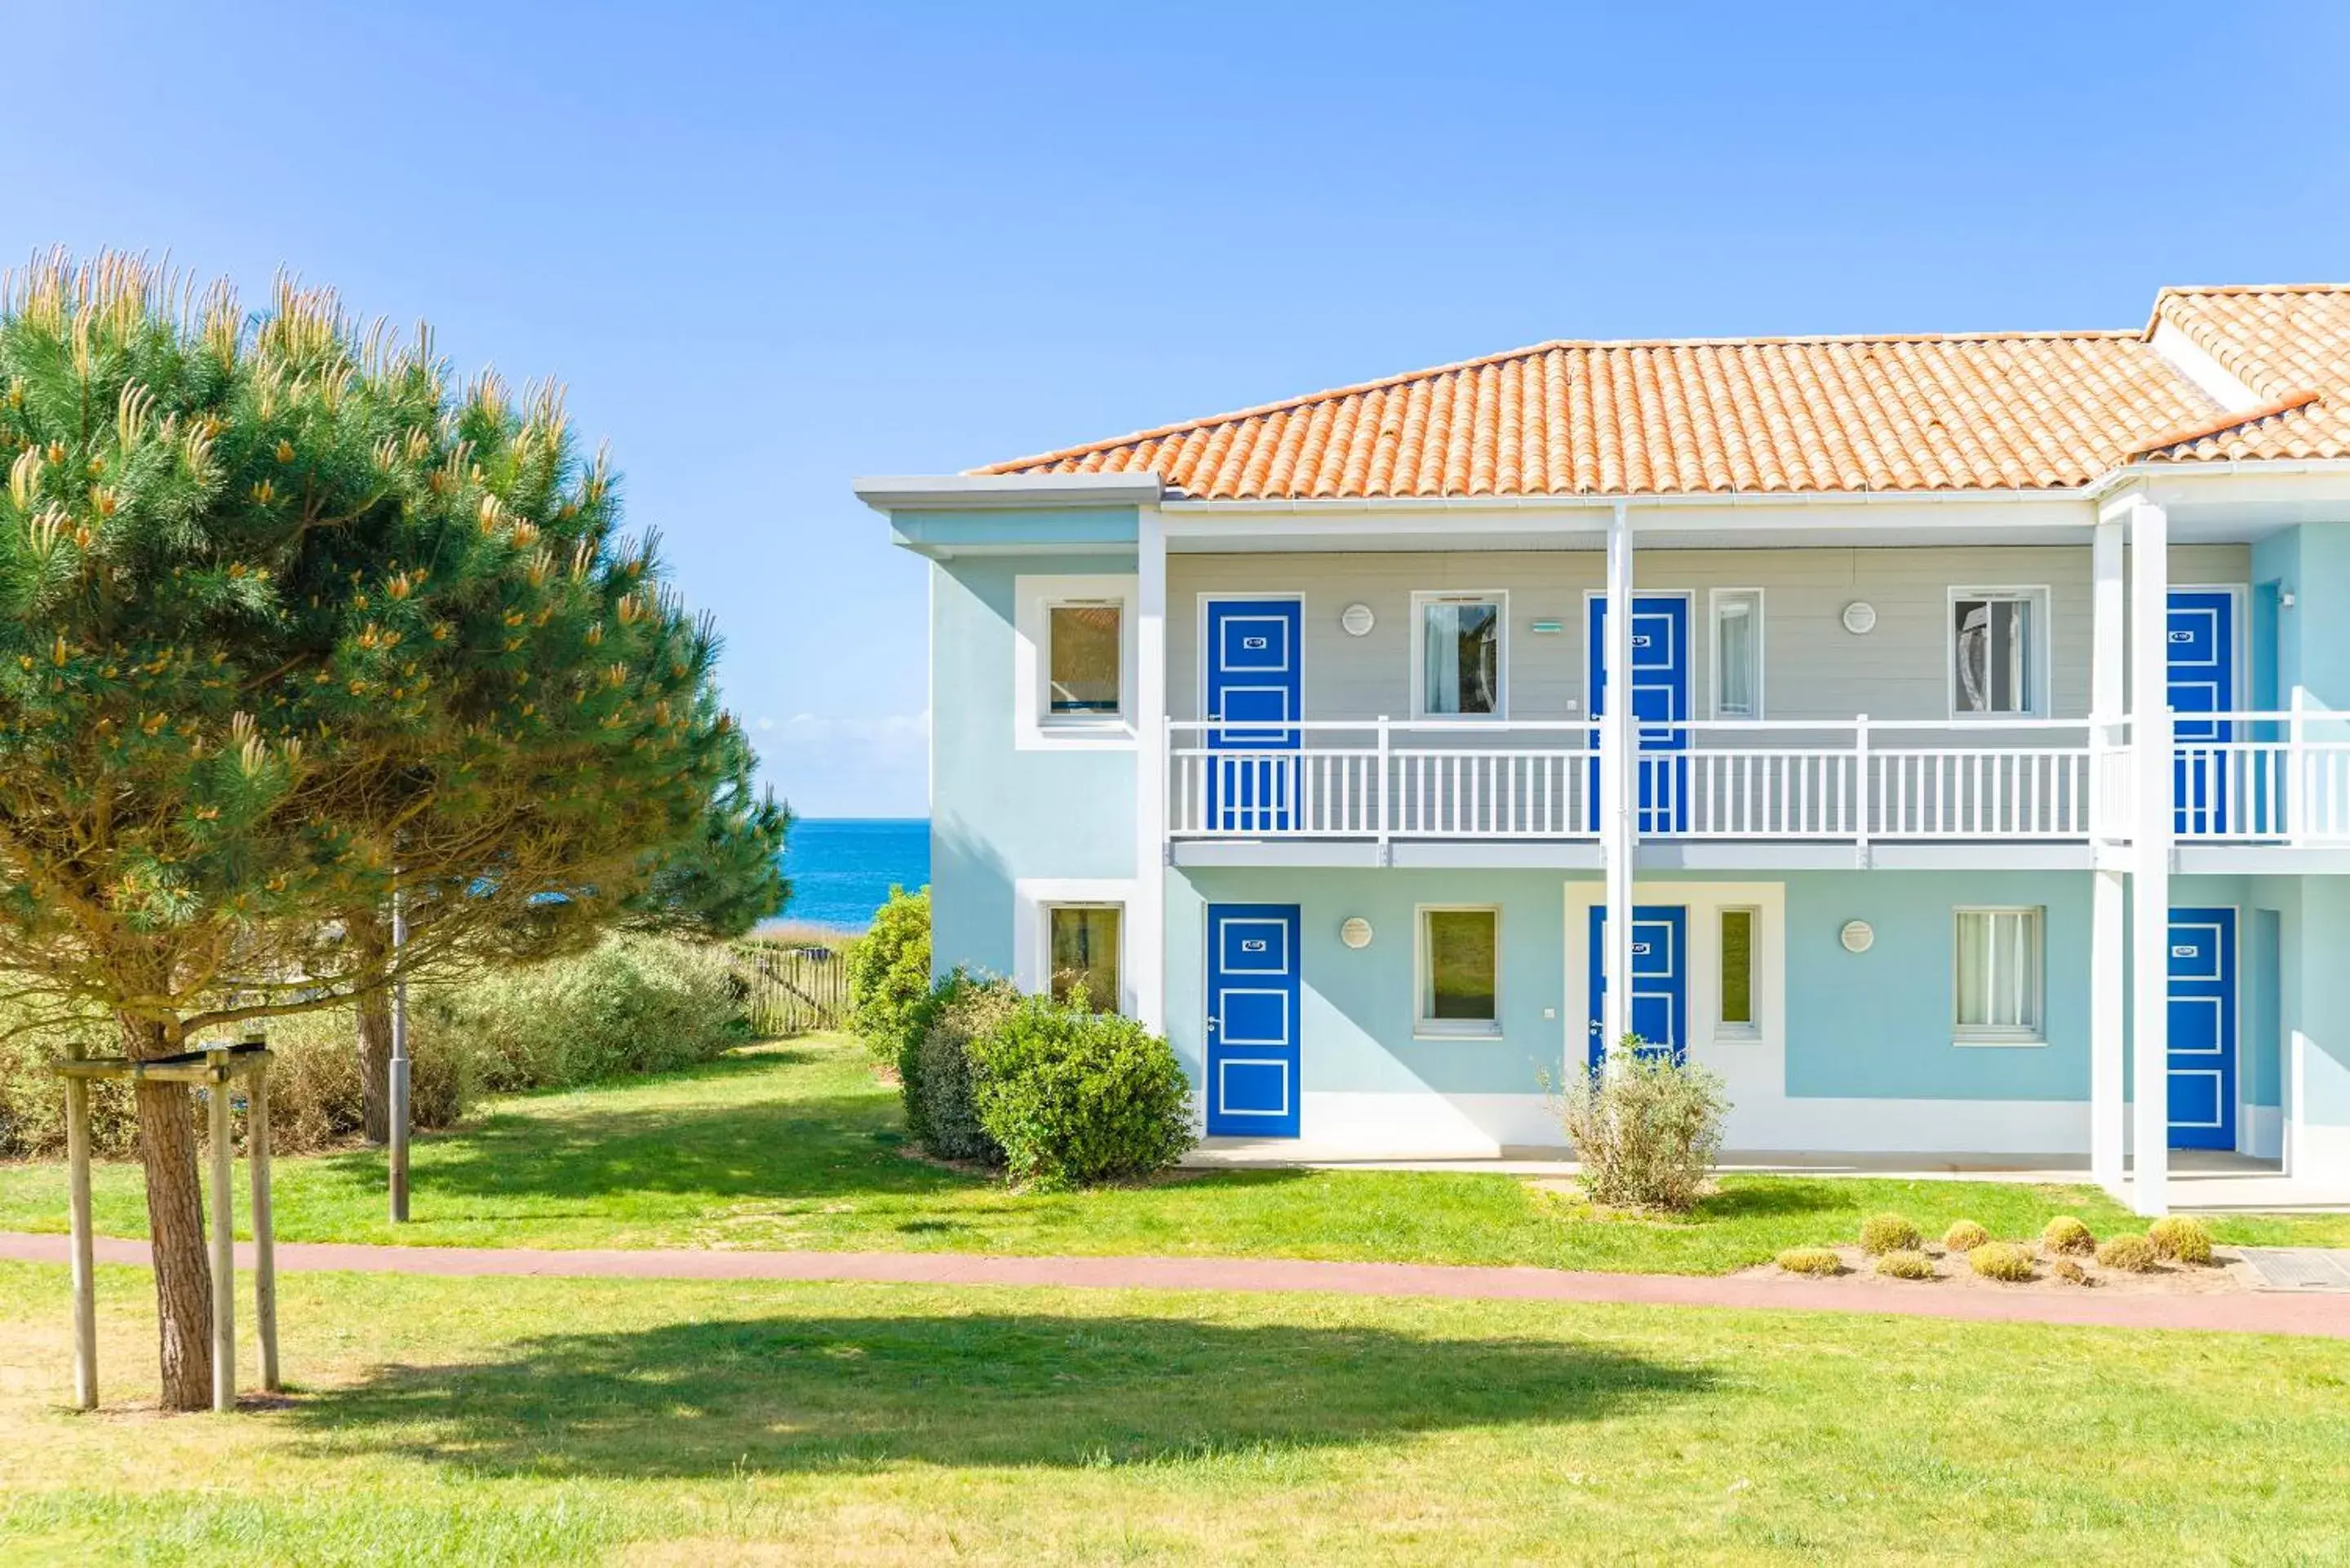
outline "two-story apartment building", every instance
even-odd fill
[[[1544,1089],[1628,1034],[1711,1064],[1729,1082],[1733,1150],[2076,1158],[2147,1213],[2166,1208],[2173,1148],[2235,1150],[2310,1191],[2350,1184],[2350,286],[2166,290],[2142,330],[1544,345],[946,476],[861,482],[899,544],[931,559],[934,961],[1092,990],[1167,1033],[1192,1074],[1208,1137],[1280,1141],[1304,1157],[1460,1157],[1560,1143]]]

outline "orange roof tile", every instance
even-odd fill
[[[1154,472],[1180,496],[1225,499],[2072,488],[2132,459],[2350,455],[2350,285],[2165,291],[2143,331],[1549,343],[972,470],[975,473]],[[2155,327],[2168,320],[2249,388],[2262,406],[2233,414],[2153,347]]]

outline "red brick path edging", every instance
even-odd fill
[[[1711,1277],[1556,1271],[1532,1267],[1492,1267],[1243,1258],[1018,1256],[911,1252],[489,1249],[279,1242],[276,1260],[280,1270],[398,1273],[452,1277],[525,1276],[731,1281],[822,1282],[1229,1292],[1323,1292],[1347,1294],[1869,1313],[1960,1320],[2288,1334],[2350,1339],[2350,1296],[2256,1293],[2116,1297],[2085,1290],[2076,1295],[1941,1292],[1929,1282],[1832,1282],[1773,1276]],[[67,1262],[68,1240],[61,1235],[0,1232],[0,1261]],[[150,1260],[145,1241],[102,1238],[95,1244],[100,1263],[143,1265]],[[250,1267],[250,1247],[239,1244],[240,1267]]]

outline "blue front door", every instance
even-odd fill
[[[1670,1051],[1676,1062],[1684,1059],[1687,1041],[1687,909],[1681,906],[1634,906],[1630,1031],[1640,1036],[1646,1047]],[[1604,1062],[1607,1043],[1603,1040],[1606,906],[1594,905],[1589,913],[1589,1061],[1595,1069]]]
[[[1669,835],[1688,831],[1689,810],[1689,732],[1685,726],[1690,715],[1690,600],[1679,595],[1634,596],[1631,686],[1638,752],[1638,831],[1643,835]],[[1591,716],[1598,718],[1605,711],[1607,601],[1602,596],[1587,598],[1587,697]],[[1595,759],[1589,793],[1591,826],[1597,826],[1598,804]]]
[[[1207,822],[1219,832],[1282,832],[1295,826],[1298,776],[1294,759],[1263,754],[1300,750],[1303,736],[1295,722],[1302,717],[1301,604],[1295,600],[1210,600],[1206,606],[1204,716],[1211,724],[1206,734],[1207,750],[1253,753],[1246,757],[1209,759]]]
[[[2181,836],[2222,836],[2244,830],[2234,819],[2245,803],[2230,774],[2229,753],[2214,748],[2235,738],[2235,724],[2227,719],[2196,717],[2230,712],[2235,706],[2235,595],[2225,589],[2177,589],[2169,595],[2168,617],[2168,701],[2175,715],[2175,832]]]
[[[1212,1136],[1295,1137],[1299,1132],[1299,908],[1295,905],[1215,905],[1208,909],[1208,1015],[1206,1021],[1207,1132]]]
[[[2168,1139],[2172,1147],[2234,1149],[2236,1143],[2237,1044],[2237,911],[2231,908],[2173,908],[2170,912],[2168,951]]]

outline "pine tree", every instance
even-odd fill
[[[203,1029],[348,1000],[396,977],[367,940],[366,919],[399,894],[419,919],[400,962],[410,973],[475,950],[494,931],[620,917],[661,851],[701,832],[722,789],[739,785],[742,740],[714,694],[715,636],[664,587],[651,546],[619,538],[617,486],[602,457],[583,462],[554,388],[516,398],[493,375],[455,386],[427,338],[353,330],[330,295],[280,284],[269,308],[249,317],[224,284],[199,296],[132,258],[109,255],[78,267],[52,254],[0,289],[0,963],[66,1014],[97,1004],[113,1015],[125,1054],[169,1055]],[[195,1409],[209,1397],[209,1285],[192,1125],[175,1087],[141,1085],[136,1105],[155,1261],[164,1405]]]

